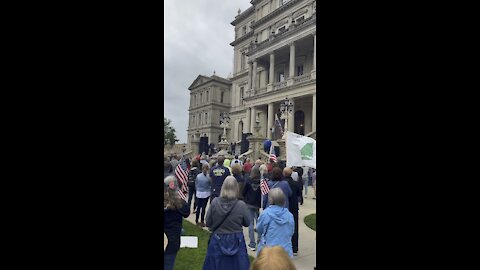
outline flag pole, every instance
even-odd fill
[[[261,192],[261,208],[263,211],[263,194],[261,190],[260,194]],[[260,188],[261,188],[262,180],[264,180],[263,177],[263,173],[261,173],[261,177],[260,182],[261,180],[260,184]],[[260,209],[259,212],[260,214]]]

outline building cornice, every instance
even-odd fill
[[[234,81],[241,78],[246,76],[247,74],[248,76],[248,69],[245,69],[241,71],[234,74],[234,76],[229,80]]]
[[[278,15],[284,11],[292,7],[296,4],[305,1],[303,0],[292,0],[281,6],[265,16],[254,22],[250,27],[253,29],[258,27],[272,18]]]
[[[274,35],[270,38],[260,43],[250,45],[247,51],[246,56],[252,56],[257,52],[263,49],[274,45],[284,40],[288,37],[294,35],[312,25],[316,25],[316,12],[312,16],[306,19],[296,26],[296,24],[288,28],[288,29],[281,33]]]
[[[270,96],[280,93],[280,94],[288,92],[291,92],[292,89],[298,89],[302,87],[312,85],[316,85],[316,79],[315,79],[297,84],[283,88],[277,90],[266,92],[252,96],[251,96],[244,98],[245,102],[249,104],[244,104],[245,107],[248,107],[252,101],[259,101],[264,102],[260,100],[265,97]],[[307,88],[306,92],[310,91]]]
[[[242,42],[243,41],[244,41],[250,37],[254,36],[253,35],[253,31],[250,31],[241,37],[237,39],[230,43],[231,46],[234,46]]]
[[[231,25],[236,26],[239,22],[243,20],[251,14],[252,14],[254,10],[254,6],[252,6],[240,14],[236,16],[234,21],[231,22]]]

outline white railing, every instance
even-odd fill
[[[287,86],[287,81],[285,80],[286,81],[278,82],[274,83],[273,85],[273,89],[276,90],[283,88]]]
[[[293,78],[294,82],[294,84],[295,84],[307,81],[311,79],[311,75],[310,73],[306,73],[308,74],[301,75]]]

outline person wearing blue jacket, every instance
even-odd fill
[[[212,203],[213,199],[219,196],[224,181],[225,181],[226,177],[231,175],[230,170],[226,167],[224,165],[225,158],[223,156],[219,156],[217,160],[218,165],[211,168],[210,173],[210,177],[212,181],[211,187],[210,206]]]
[[[292,214],[284,206],[286,199],[283,191],[279,188],[274,188],[269,191],[269,206],[260,215],[257,225],[257,232],[261,237],[258,247],[257,256],[262,249],[266,246],[272,247],[273,246],[281,246],[287,253],[291,257],[293,257],[292,244],[291,239],[294,233],[294,219]]]

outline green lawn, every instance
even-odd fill
[[[185,236],[198,236],[198,248],[180,248],[175,260],[175,270],[191,270],[202,269],[207,250],[208,240],[210,236],[209,232],[203,229],[198,227],[187,220],[183,220],[183,227],[185,230]],[[251,256],[249,256],[251,262],[255,259]]]
[[[304,219],[305,224],[310,228],[315,231],[316,231],[316,214],[311,214],[307,216]]]

